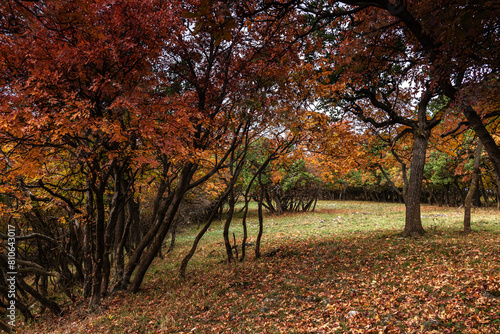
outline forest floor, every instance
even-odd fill
[[[18,333],[288,333],[500,333],[500,213],[492,209],[475,209],[472,216],[474,234],[461,235],[463,210],[422,205],[422,216],[426,235],[418,238],[404,238],[400,234],[404,226],[404,206],[400,204],[359,202],[320,201],[315,212],[266,216],[261,259],[254,259],[254,246],[249,246],[246,260],[242,263],[226,263],[222,235],[223,222],[214,222],[188,267],[188,276],[184,281],[177,276],[180,262],[187,252],[196,233],[197,226],[184,229],[173,252],[162,259],[157,258],[138,294],[119,293],[106,298],[97,310],[88,312],[83,301],[74,304],[61,300],[67,312],[59,319],[45,312],[29,325],[18,322]],[[257,219],[254,210],[249,222],[249,243],[254,244],[257,230]],[[241,242],[241,219],[235,218],[230,236]]]

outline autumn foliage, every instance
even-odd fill
[[[467,1],[325,1],[109,0],[31,1],[5,0],[0,5],[0,225],[3,233],[8,224],[16,229],[20,273],[16,279],[24,291],[15,298],[25,319],[35,316],[28,306],[35,300],[58,316],[62,308],[52,298],[58,291],[74,302],[80,294],[93,311],[105,297],[122,291],[138,293],[151,266],[169,235],[173,249],[178,226],[201,225],[192,245],[182,261],[181,276],[186,276],[188,265],[205,233],[217,218],[225,218],[223,237],[228,262],[245,261],[248,236],[246,223],[251,201],[258,202],[259,228],[254,257],[260,258],[265,211],[273,213],[314,210],[318,199],[364,199],[406,203],[405,236],[425,234],[419,209],[422,202],[459,206],[465,203],[500,207],[500,174],[498,76],[498,6],[491,0],[480,4]],[[241,203],[243,238],[231,244],[229,230]]]

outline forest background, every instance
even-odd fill
[[[214,219],[224,217],[223,240],[228,262],[245,260],[249,235],[246,226],[249,202],[257,202],[258,228],[254,252],[259,258],[265,210],[278,215],[288,211],[314,211],[318,199],[354,199],[401,202],[405,204],[405,236],[423,235],[421,202],[465,208],[463,233],[471,233],[470,214],[472,206],[500,207],[500,177],[498,63],[500,5],[493,1],[235,1],[83,0],[61,1],[30,1],[10,0],[0,3],[0,202],[2,231],[15,230],[17,307],[25,319],[34,318],[29,306],[35,301],[55,314],[61,314],[61,307],[52,297],[59,290],[73,301],[79,293],[93,311],[107,295],[121,291],[138,293],[145,276],[168,237],[173,248],[177,227],[200,223],[192,245],[181,261],[180,276],[185,277],[188,264]],[[242,234],[237,255],[228,232],[238,203],[242,216]],[[8,292],[8,234],[2,232],[2,291]],[[7,297],[0,305],[7,310]]]

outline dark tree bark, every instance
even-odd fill
[[[500,148],[496,145],[495,141],[484,125],[480,117],[475,110],[475,109],[470,106],[468,106],[462,111],[481,142],[491,161],[496,175],[500,177]]]
[[[184,278],[186,277],[186,272],[187,266],[190,260],[195,253],[198,245],[201,239],[208,229],[212,222],[216,217],[219,210],[227,199],[230,194],[233,194],[234,186],[242,170],[245,163],[245,159],[247,151],[248,145],[248,141],[247,141],[244,148],[242,153],[236,159],[238,163],[235,169],[234,174],[232,173],[230,181],[225,191],[219,199],[216,204],[212,211],[208,220],[204,227],[200,231],[196,237],[190,250],[183,259],[181,264],[180,271],[180,276]],[[234,160],[233,151],[231,151],[231,166]],[[232,205],[232,209],[234,212],[234,203]],[[228,217],[232,217],[232,213]]]
[[[410,175],[407,195],[405,199],[406,211],[405,225],[404,234],[408,236],[425,234],[421,221],[420,202],[421,192],[427,145],[428,140],[427,136],[417,133],[414,142],[413,155],[410,170]]]
[[[471,210],[473,199],[475,194],[478,190],[479,172],[480,159],[482,151],[482,144],[479,139],[475,153],[471,182],[464,204],[464,223],[463,232],[467,234],[472,232],[471,225]]]
[[[192,246],[190,250],[183,259],[181,263],[180,272],[180,276],[185,279],[186,276],[186,271],[188,263],[195,253],[198,245],[200,241],[204,235],[208,230],[211,224],[216,217],[219,209],[226,200],[233,187],[238,175],[236,175],[231,181],[223,195],[220,197],[212,211],[208,220],[203,227],[196,236]]]
[[[83,230],[83,242],[84,264],[84,281],[83,294],[84,298],[90,297],[91,292],[92,280],[92,248],[93,241],[92,237],[93,233],[93,222],[88,216],[93,216],[93,197],[91,191],[86,191],[86,207],[87,217],[82,218]],[[89,187],[89,183],[87,180],[86,187],[88,190]]]
[[[255,250],[255,258],[260,258],[261,256],[260,248],[261,244],[261,241],[263,233],[263,207],[262,203],[264,199],[264,189],[262,185],[260,174],[259,175],[259,183],[261,186],[260,195],[258,203],[258,213],[259,229],[256,241]]]
[[[97,216],[95,224],[95,245],[92,254],[92,282],[89,306],[91,310],[100,303],[101,297],[101,290],[105,244],[105,236],[104,195],[104,189],[98,189],[97,186],[94,190],[96,206]]]
[[[178,219],[176,219],[171,229],[171,238],[169,248],[167,251],[167,254],[171,253],[174,250],[175,246],[177,229],[180,222],[180,220]]]
[[[197,168],[197,165],[190,163],[186,163],[186,169],[182,173],[177,190],[176,191],[171,202],[166,211],[166,215],[162,215],[167,219],[162,219],[157,233],[152,237],[152,242],[148,243],[148,248],[141,258],[136,268],[134,278],[130,285],[129,290],[134,293],[138,291],[145,275],[152,262],[158,253],[174,219],[181,201],[188,188],[189,183],[193,175]]]
[[[480,194],[483,196],[485,204],[483,204],[487,207],[489,207],[490,200],[488,195],[484,184],[483,179],[480,174],[479,181],[479,187],[481,191]]]
[[[427,107],[433,95],[432,91],[428,88],[422,97],[418,107],[418,118],[417,123],[413,126],[414,144],[412,159],[410,169],[410,176],[408,186],[408,191],[405,198],[406,214],[404,234],[407,236],[421,235],[425,233],[421,220],[420,203],[422,189],[424,168],[425,164],[427,147],[432,128],[441,122],[439,118],[429,121],[427,119]]]
[[[46,297],[33,288],[28,284],[27,284],[20,275],[16,279],[17,282],[21,288],[30,294],[35,298],[44,306],[50,309],[52,313],[58,316],[60,316],[62,312],[62,311],[59,305],[54,301]]]
[[[229,208],[224,226],[223,233],[224,242],[228,259],[228,263],[234,260],[233,252],[232,251],[232,247],[230,243],[229,235],[229,231],[230,225],[232,221],[232,218],[234,211],[235,202],[234,193],[233,189],[230,190],[228,202]]]
[[[248,233],[246,221],[247,216],[248,212],[248,207],[250,198],[247,192],[244,196],[245,201],[242,222],[243,234],[242,243],[242,247],[241,245],[242,252],[240,260],[242,263],[245,259],[246,253],[246,245],[248,238]]]

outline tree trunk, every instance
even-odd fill
[[[229,198],[228,202],[229,208],[224,226],[223,233],[224,242],[228,259],[228,263],[234,260],[234,257],[232,251],[232,247],[230,243],[229,236],[229,230],[232,219],[232,218],[234,211],[235,202],[234,193],[233,189],[231,189],[229,194]]]
[[[496,179],[497,187],[496,191],[497,203],[497,210],[499,210],[500,212],[500,175],[496,175]]]
[[[130,227],[131,219],[131,215],[130,211],[128,217],[125,213],[125,210],[123,210],[118,219],[114,237],[114,245],[113,247],[114,251],[113,256],[115,264],[114,269],[114,275],[119,278],[122,274],[124,269],[124,254],[123,250],[124,246],[124,242],[126,239],[128,234],[127,232]],[[129,202],[133,201],[131,198],[127,203],[127,208],[130,208]]]
[[[500,178],[500,148],[496,145],[495,141],[484,125],[480,117],[475,110],[470,106],[468,106],[462,111],[481,142],[491,161],[496,175]]]
[[[95,238],[96,242],[95,247],[92,252],[92,283],[89,307],[91,310],[100,303],[101,297],[101,287],[103,275],[103,266],[105,250],[105,221],[104,188],[100,186],[94,188],[97,217],[96,221]]]
[[[186,277],[186,272],[187,266],[190,260],[195,253],[198,244],[201,239],[208,229],[210,225],[217,215],[218,210],[223,204],[226,200],[229,194],[233,194],[233,189],[236,182],[243,167],[244,163],[244,154],[241,159],[236,168],[235,172],[232,176],[226,190],[216,204],[212,211],[208,221],[203,228],[197,235],[189,252],[182,261],[180,269],[180,276],[184,278]],[[233,199],[233,203],[230,207],[230,218],[234,210],[234,197]]]
[[[413,154],[410,169],[410,175],[407,194],[405,199],[406,213],[404,234],[408,236],[421,235],[425,233],[421,222],[420,203],[424,169],[428,139],[425,135],[415,131]]]
[[[245,200],[245,204],[243,216],[242,221],[243,234],[242,245],[242,252],[241,256],[240,261],[244,261],[245,260],[246,252],[246,245],[248,237],[248,233],[246,221],[247,216],[248,212],[249,198],[248,194],[244,194]]]
[[[181,201],[184,193],[179,191],[174,198],[168,209],[165,220],[161,224],[151,243],[148,245],[148,249],[143,253],[135,269],[135,274],[128,290],[134,293],[138,291],[146,273],[151,264],[157,255],[168,232],[169,231],[176,212]]]
[[[222,205],[226,199],[229,193],[234,185],[235,184],[231,182],[224,194],[220,197],[212,211],[210,215],[208,220],[203,227],[196,236],[192,246],[190,250],[183,259],[181,263],[180,272],[180,276],[184,279],[186,276],[186,271],[188,263],[195,253],[198,245],[200,241],[204,235],[208,230],[211,224],[216,217],[219,209]]]
[[[114,290],[120,290],[127,289],[134,271],[140,267],[140,276],[134,277],[134,288],[131,288],[132,292],[137,291],[148,267],[158,252],[158,243],[160,248],[163,240],[157,240],[162,236],[164,238],[170,227],[188,184],[197,168],[195,164],[189,162],[184,164],[176,190],[160,203],[161,192],[157,198],[158,206],[157,212],[153,216],[155,217],[152,225],[144,236],[136,246],[136,249],[130,258],[128,263],[119,282],[115,285]],[[152,254],[145,255],[146,247]]]
[[[122,235],[119,238],[120,242],[117,247],[117,252],[115,255],[115,260],[116,266],[115,273],[116,277],[121,278],[123,275],[125,267],[124,254],[124,249],[130,234],[134,232],[133,229],[134,224],[138,228],[140,219],[139,214],[139,204],[132,196],[127,202],[128,215]],[[141,234],[137,231],[136,231],[139,235]]]
[[[91,292],[92,280],[92,257],[93,241],[92,237],[93,233],[93,226],[94,224],[91,218],[93,215],[93,197],[91,192],[87,191],[85,195],[86,197],[86,212],[87,216],[82,219],[83,229],[83,247],[84,261],[84,276],[83,297],[85,298],[90,297]],[[86,188],[89,188],[89,181],[87,181]]]
[[[482,195],[484,199],[484,203],[485,207],[489,207],[490,205],[489,197],[486,190],[482,177],[479,177],[479,185],[481,192]]]
[[[453,183],[455,190],[456,188],[456,193],[461,201],[459,203],[457,199],[456,198],[457,196],[453,196],[455,197],[456,201],[455,206],[460,206],[464,204],[465,199],[464,194],[458,183],[456,179],[454,179],[454,185]]]
[[[110,253],[106,252],[103,257],[102,274],[101,287],[101,297],[106,297],[108,294],[109,281],[111,270]]]
[[[263,233],[263,217],[262,202],[264,199],[264,191],[260,178],[260,174],[259,176],[259,182],[261,186],[261,189],[260,196],[258,204],[258,213],[259,229],[256,241],[255,250],[255,258],[260,258],[261,256],[260,248],[261,240]]]
[[[138,291],[146,273],[149,267],[158,253],[166,236],[170,229],[177,212],[180,204],[188,188],[188,186],[198,166],[191,163],[186,163],[186,169],[182,173],[179,183],[172,200],[164,216],[167,219],[162,219],[162,223],[147,250],[140,259],[133,280],[130,285],[129,290],[134,293]]]
[[[171,238],[169,248],[167,251],[167,254],[171,253],[174,250],[175,246],[177,229],[178,225],[180,222],[180,218],[176,218],[178,219],[175,219],[173,225],[171,229]]]
[[[464,227],[463,232],[468,234],[472,232],[471,227],[471,208],[474,196],[477,190],[479,178],[479,170],[480,158],[482,150],[482,145],[479,139],[477,146],[475,154],[474,162],[470,187],[464,202]]]

